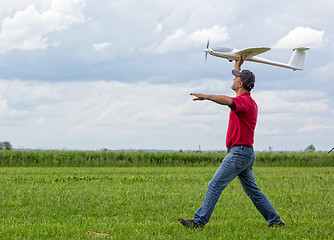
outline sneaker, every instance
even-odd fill
[[[268,227],[272,228],[275,227],[280,227],[284,226],[284,222],[281,220],[277,223],[273,223],[268,225]]]
[[[197,223],[193,220],[191,219],[187,220],[180,217],[179,219],[178,219],[181,224],[186,227],[191,228],[195,228],[202,227],[204,226]]]

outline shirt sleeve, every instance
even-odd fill
[[[247,101],[245,101],[246,99],[242,97],[238,96],[239,97],[232,98],[233,101],[236,107],[234,108],[236,109],[233,109],[231,108],[232,111],[237,112],[247,112],[248,106]]]

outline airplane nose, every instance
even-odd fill
[[[209,49],[206,49],[204,50],[205,54],[205,63],[208,58]]]

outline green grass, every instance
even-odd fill
[[[0,153],[0,167],[134,167],[143,166],[147,167],[154,166],[215,166],[219,165],[226,155],[226,152],[200,152],[196,151],[182,152],[157,152],[135,151],[117,151],[113,152],[107,151],[73,151],[51,150],[15,151],[2,151]],[[329,154],[322,152],[294,152],[296,153],[283,152],[277,153],[273,152],[256,152],[255,166],[296,167],[334,167],[334,154]]]
[[[0,168],[0,239],[106,239],[111,236],[115,239],[333,239],[334,217],[334,195],[333,190],[334,168],[257,167],[255,171],[258,185],[271,201],[286,224],[284,228],[269,229],[265,221],[243,191],[238,180],[233,181],[223,192],[210,221],[203,229],[192,230],[184,228],[177,221],[178,217],[192,218],[195,210],[202,204],[208,182],[218,167],[188,167],[94,168],[8,168],[4,167]],[[106,233],[104,237],[87,237],[86,232]]]

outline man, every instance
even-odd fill
[[[254,132],[257,120],[258,108],[250,93],[254,86],[255,80],[254,74],[248,70],[241,71],[241,66],[244,60],[241,58],[235,62],[235,69],[231,72],[235,77],[233,81],[232,89],[236,92],[236,97],[232,98],[224,95],[209,95],[197,93],[190,93],[195,96],[194,101],[210,100],[218,104],[225,105],[231,108],[226,139],[226,145],[228,153],[208,185],[206,195],[203,204],[195,213],[194,218],[187,220],[179,217],[179,220],[182,225],[193,228],[202,227],[208,222],[216,204],[224,188],[238,176],[240,182],[245,192],[252,201],[255,206],[269,224],[268,227],[283,226],[284,224],[270,202],[257,186],[253,171],[253,166],[255,158],[253,148],[254,136]]]

